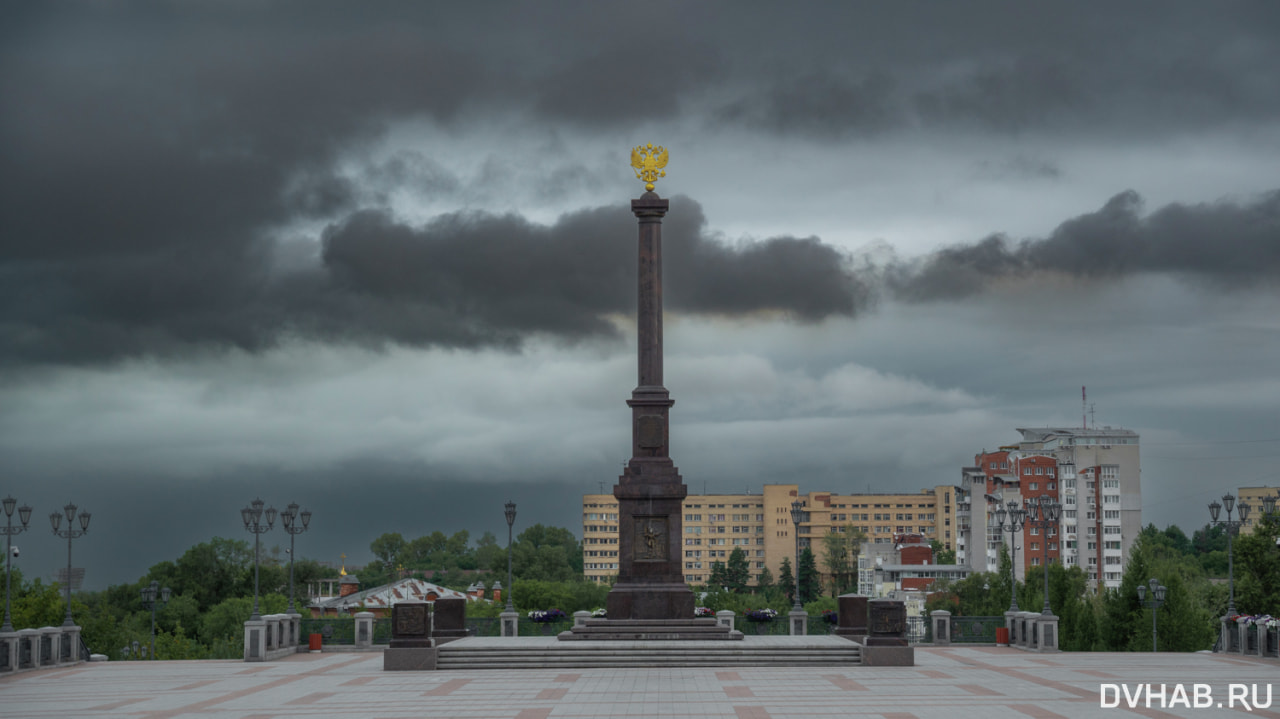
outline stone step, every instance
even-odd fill
[[[472,646],[449,644],[440,647],[438,662],[439,669],[581,668],[600,667],[620,668],[714,666],[754,667],[761,666],[849,666],[862,664],[862,651],[859,645],[817,646],[808,645],[788,646],[754,646],[740,642],[696,642],[683,645],[661,646],[628,646],[591,642],[569,642],[546,646]]]

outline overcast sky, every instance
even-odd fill
[[[0,15],[0,491],[37,509],[18,567],[46,578],[67,560],[46,516],[69,500],[94,513],[89,535],[73,548],[90,588],[136,580],[147,568],[215,535],[247,539],[237,511],[257,495],[279,507],[295,500],[315,513],[299,555],[362,564],[379,533],[504,532],[502,501],[518,502],[517,529],[538,522],[580,530],[580,493],[611,488],[630,449],[627,399],[635,383],[635,222],[627,202],[644,191],[629,167],[629,148],[651,142],[670,148],[670,163],[656,190],[672,203],[665,225],[666,383],[673,397],[671,452],[692,493],[758,491],[763,483],[798,482],[803,491],[910,491],[956,481],[976,452],[1017,441],[1018,426],[1081,425],[1080,386],[1088,385],[1094,424],[1129,427],[1142,435],[1143,522],[1202,526],[1208,501],[1239,486],[1280,485],[1280,7],[1271,2],[897,3],[10,2]]]

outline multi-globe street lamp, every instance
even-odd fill
[[[791,503],[791,514],[795,535],[795,594],[793,610],[794,611],[803,609],[801,602],[800,589],[800,524],[804,516],[803,503],[798,500]]]
[[[1156,578],[1149,579],[1150,599],[1147,598],[1148,592],[1148,586],[1140,584],[1137,588],[1137,592],[1141,605],[1152,610],[1152,630],[1153,652],[1157,652],[1157,629],[1156,610],[1165,602],[1167,588],[1159,583]]]
[[[1028,524],[1040,529],[1044,548],[1042,573],[1044,577],[1044,604],[1041,615],[1051,615],[1048,581],[1049,567],[1049,533],[1051,529],[1056,530],[1061,510],[1061,504],[1049,495],[1043,495],[1039,497],[1027,500]]]
[[[299,513],[299,505],[295,503],[290,503],[285,510],[280,513],[283,528],[290,536],[289,597],[288,614],[295,614],[294,593],[295,536],[308,530],[312,513],[308,510],[303,510]]]
[[[995,513],[996,520],[1002,532],[1011,533],[1011,598],[1010,612],[1018,612],[1016,580],[1016,554],[1018,534],[1023,528],[1027,512],[1015,500],[1010,500],[1006,506],[1000,506]]]
[[[21,508],[17,508],[17,501],[10,496],[3,500],[3,507],[6,517],[6,525],[3,530],[6,537],[6,580],[5,607],[3,621],[0,632],[14,632],[11,622],[10,602],[11,580],[11,559],[13,555],[12,537],[26,530],[33,510],[30,506],[24,504]],[[18,512],[21,525],[15,528],[12,524],[12,518],[16,507]]]
[[[1232,537],[1246,521],[1251,509],[1250,505],[1245,502],[1241,502],[1237,505],[1235,496],[1229,493],[1222,496],[1222,505],[1215,501],[1208,505],[1211,515],[1211,524],[1223,526],[1227,534],[1228,542],[1229,582],[1229,600],[1227,612],[1228,616],[1234,616],[1236,612],[1234,604],[1234,589],[1233,550]],[[1219,520],[1220,511],[1225,508],[1227,515],[1225,520]],[[1238,513],[1238,520],[1230,519],[1234,508]]]
[[[56,536],[66,538],[68,542],[68,560],[66,582],[66,612],[63,627],[74,627],[71,606],[72,562],[72,539],[83,536],[87,531],[91,516],[88,512],[79,512],[78,519],[80,529],[76,530],[77,509],[76,505],[69,503],[63,507],[63,513],[54,512],[50,516],[53,532]],[[60,530],[61,520],[64,515],[68,525],[66,530]]]
[[[508,581],[506,589],[506,606],[505,608],[507,612],[514,612],[513,600],[514,586],[512,582],[512,534],[513,526],[516,516],[516,504],[512,501],[508,501],[504,506],[504,512],[509,531],[508,546]]]
[[[259,610],[259,575],[260,553],[260,534],[272,530],[277,511],[274,507],[267,507],[265,511],[266,521],[265,526],[261,521],[264,514],[264,503],[260,498],[256,498],[249,506],[242,508],[241,513],[245,529],[255,535],[255,555],[254,559],[255,577],[255,589],[253,609],[250,621],[256,621],[262,619]]]
[[[151,634],[150,655],[153,660],[156,656],[155,647],[155,637],[156,611],[157,607],[167,605],[170,599],[171,591],[169,587],[160,588],[158,581],[152,580],[149,585],[141,588],[140,592],[143,608],[151,612]]]

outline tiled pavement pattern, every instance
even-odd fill
[[[727,717],[733,719],[805,719],[813,717],[869,717],[889,719],[1049,719],[1087,717],[1257,717],[1280,719],[1280,661],[1202,654],[1029,654],[1012,649],[976,648],[917,648],[916,667],[619,669],[407,672],[383,672],[381,653],[303,654],[263,665],[229,661],[181,662],[108,662],[32,672],[0,679],[0,718],[9,719],[48,717],[221,717],[241,719],[270,719],[291,717],[513,719],[553,719],[559,717]],[[1270,709],[1248,712],[1214,708],[1104,708],[1099,705],[1100,683],[1176,684],[1209,683],[1216,699],[1226,699],[1227,683],[1258,684],[1263,699],[1269,682],[1275,702]]]

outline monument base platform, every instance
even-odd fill
[[[641,641],[742,640],[744,635],[740,631],[733,630],[711,618],[693,618],[687,619],[644,620],[628,619],[617,620],[601,619],[591,619],[558,635],[560,641],[606,640]]]
[[[407,647],[405,648],[389,648],[383,652],[384,664],[383,671],[434,671],[437,667],[438,650],[434,647]]]

